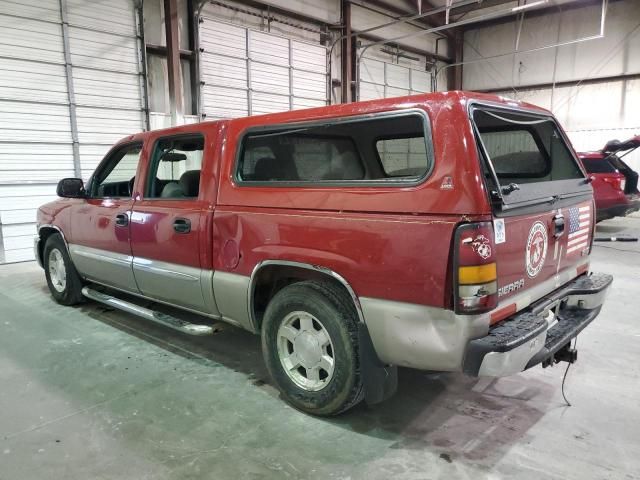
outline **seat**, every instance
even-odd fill
[[[199,170],[190,170],[183,173],[180,178],[178,183],[181,188],[182,193],[184,197],[193,198],[198,197],[199,193],[199,187],[201,171]]]
[[[161,193],[160,198],[182,198],[185,196],[181,187],[178,182],[168,182],[164,187]]]
[[[262,157],[256,161],[254,172],[255,181],[284,180],[285,177],[281,162],[279,162],[275,157]]]
[[[353,151],[346,151],[344,152],[333,156],[330,161],[329,171],[323,178],[323,180],[360,180],[364,178],[365,172],[360,159]]]

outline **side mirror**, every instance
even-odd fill
[[[86,198],[86,192],[84,187],[83,180],[78,178],[64,178],[58,183],[56,192],[58,196],[66,198]]]

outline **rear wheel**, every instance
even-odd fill
[[[357,317],[352,301],[330,282],[306,281],[285,287],[274,296],[266,309],[262,329],[262,348],[267,367],[275,383],[287,400],[295,407],[315,415],[333,415],[343,412],[358,403],[363,397],[362,381],[359,367],[357,331]]]
[[[46,241],[43,253],[43,265],[48,286],[53,297],[58,303],[65,305],[74,305],[79,303],[83,300],[82,291],[82,280],[71,261],[64,242],[59,234],[53,234]]]

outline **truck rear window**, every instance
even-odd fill
[[[513,108],[491,107],[478,105],[471,108],[471,117],[477,138],[478,147],[483,163],[485,178],[494,199],[500,199],[504,205],[533,203],[570,194],[588,194],[590,190],[584,180],[584,175],[577,160],[553,117]]]
[[[417,113],[387,114],[365,119],[335,119],[318,124],[300,125],[282,125],[248,133],[243,138],[235,177],[242,183],[250,182],[325,183],[347,182],[416,181],[425,177],[432,163],[425,115]]]
[[[477,110],[473,116],[487,154],[501,183],[506,182],[524,183],[582,178],[582,173],[553,121],[545,119],[537,119],[521,114]]]
[[[585,168],[588,173],[613,173],[617,171],[611,164],[608,160],[603,159],[583,158],[582,162]]]

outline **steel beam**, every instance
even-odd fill
[[[341,45],[341,103],[349,103],[353,100],[352,89],[353,53],[354,55],[353,47],[351,23],[351,3],[347,0],[341,0],[341,17],[343,28],[343,37]]]
[[[75,95],[73,77],[73,71],[69,38],[69,26],[67,12],[67,0],[60,0],[59,4],[62,24],[63,49],[65,66],[66,83],[69,103],[70,125],[72,140],[72,146],[74,170],[75,177],[81,178],[81,168],[79,146],[79,140],[77,120]]]
[[[419,17],[414,22],[419,22],[422,26],[435,27],[442,25],[444,22],[444,14],[440,12],[421,18],[421,15],[426,12],[419,11],[416,15],[411,12],[392,4],[388,4],[385,2],[378,0],[368,0],[367,3],[374,6],[388,11],[401,17],[406,17],[410,15]],[[425,2],[429,10],[439,10],[440,8],[430,3]],[[448,31],[445,31],[441,34],[452,40],[453,36],[452,33]],[[355,5],[365,8],[364,5],[360,5],[356,2]]]
[[[462,90],[463,86],[463,57],[464,35],[464,31],[460,29],[455,30],[454,49],[455,66],[451,69],[451,77],[449,80],[449,89],[458,90]]]
[[[147,57],[145,45],[144,26],[143,9],[141,4],[134,9],[138,49],[138,53],[139,69],[141,77],[142,94],[144,117],[145,124],[144,129],[147,130],[151,129],[150,120],[149,97],[148,84]]]
[[[183,123],[184,112],[182,79],[180,57],[179,41],[178,18],[178,11],[177,0],[164,0],[165,25],[167,52],[167,60],[168,82],[169,97],[171,118],[171,125],[177,125]]]

